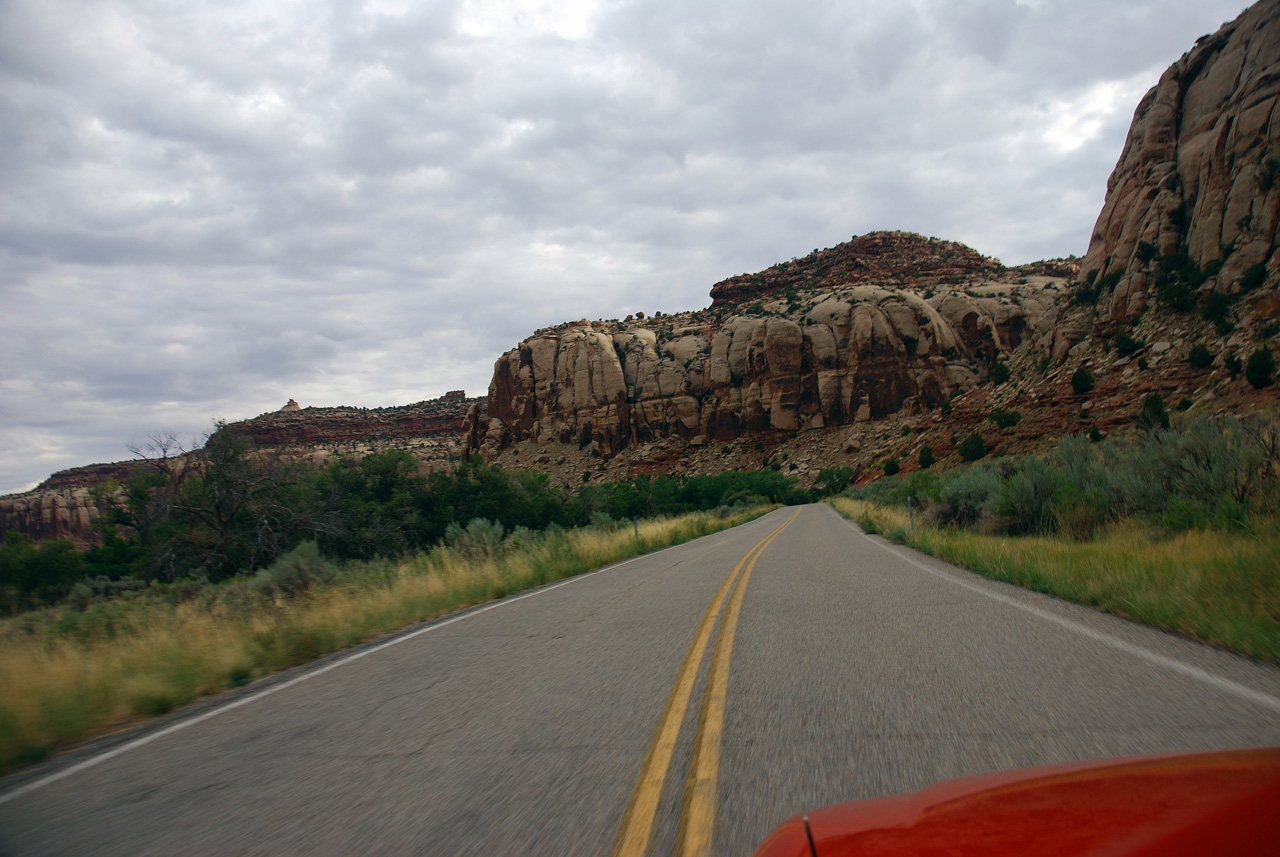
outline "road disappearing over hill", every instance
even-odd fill
[[[749,854],[775,825],[797,811],[836,802],[918,789],[936,780],[994,770],[1113,756],[1280,744],[1280,671],[1133,623],[991,581],[862,533],[827,506],[781,509],[746,525],[435,622],[207,702],[128,734],[92,744],[0,782],[0,854],[604,854]]]

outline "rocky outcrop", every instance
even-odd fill
[[[128,477],[132,464],[118,463],[86,466],[56,473],[32,491],[0,497],[0,534],[13,530],[37,540],[70,538],[81,548],[98,540],[93,523],[100,517],[103,505],[112,495],[114,487]],[[105,486],[105,496],[94,490],[98,486]]]
[[[1150,305],[1158,284],[1182,278],[1194,289],[1232,293],[1251,288],[1273,288],[1280,279],[1280,260],[1274,252],[1280,203],[1280,0],[1262,0],[1211,36],[1207,36],[1167,70],[1139,104],[1121,156],[1109,180],[1106,201],[1081,267],[1085,277],[1109,290],[1103,302],[1112,321],[1131,320]]]
[[[907,285],[918,288],[948,284],[953,285],[1004,274],[1006,269],[999,261],[982,255],[963,244],[901,232],[874,232],[825,250],[815,250],[810,255],[779,264],[755,274],[744,274],[718,282],[711,289],[712,307],[725,306],[800,289],[825,289],[863,283],[883,285]]]
[[[283,449],[302,447],[340,448],[352,444],[363,444],[429,437],[455,438],[461,429],[469,408],[476,400],[468,400],[458,392],[440,398],[403,406],[379,408],[336,407],[329,408],[300,407],[293,400],[279,411],[265,413],[255,418],[229,424],[230,428],[247,438],[258,448]]]
[[[757,275],[759,287],[746,288],[750,276],[716,284],[712,309],[637,323],[580,322],[541,332],[506,353],[496,362],[485,421],[470,418],[464,442],[467,450],[491,454],[520,441],[576,443],[608,457],[632,444],[675,436],[696,443],[821,428],[874,419],[908,409],[928,409],[987,378],[993,363],[1030,336],[1042,336],[1047,349],[1057,312],[1055,287],[1063,280],[1040,276],[1034,283],[959,245],[902,233],[882,233],[797,260],[796,270],[828,270],[820,281]],[[886,284],[869,284],[868,265],[854,267],[849,283],[830,270],[831,259],[866,259],[869,248],[878,248],[876,269],[886,272]],[[965,261],[912,283],[905,280],[911,259],[944,256]]]

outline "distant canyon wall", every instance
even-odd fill
[[[282,410],[228,425],[249,439],[256,449],[319,461],[334,455],[358,455],[387,445],[408,450],[428,468],[446,466],[461,454],[459,439],[467,413],[478,402],[459,392],[411,405],[373,409],[352,407],[300,408],[291,400]],[[38,540],[70,538],[82,548],[101,540],[93,524],[100,517],[103,505],[112,501],[113,492],[98,496],[93,487],[109,483],[122,484],[140,462],[136,460],[76,468],[57,473],[31,491],[0,497],[0,533],[13,529]]]

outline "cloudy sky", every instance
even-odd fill
[[[217,418],[235,420],[278,408],[291,396],[304,405],[402,405],[460,388],[482,394],[496,356],[540,326],[565,320],[704,307],[713,282],[883,228],[956,239],[1011,264],[1083,252],[1137,100],[1195,40],[1241,12],[1241,0],[620,0],[171,0],[0,0],[0,493],[25,489],[59,468],[129,458],[128,445],[159,431],[198,436]]]

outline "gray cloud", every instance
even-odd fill
[[[159,430],[199,435],[214,418],[241,419],[284,403],[382,405],[411,402],[460,387],[482,393],[495,356],[535,328],[566,319],[704,307],[711,283],[876,229],[908,229],[962,241],[1011,263],[1082,252],[1135,105],[1166,66],[1240,8],[1217,0],[1109,3],[1098,0],[914,0],[904,3],[497,0],[159,4],[22,1],[0,5],[0,491],[21,489],[57,469],[127,456],[127,445]]]

